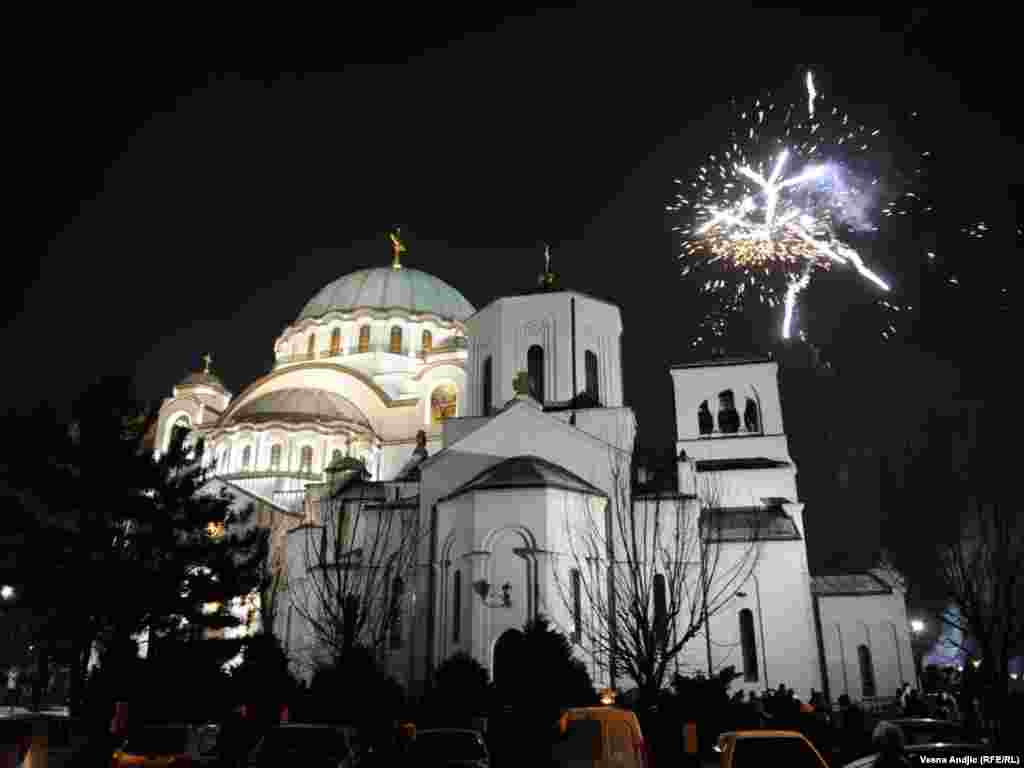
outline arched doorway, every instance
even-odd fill
[[[494,646],[492,668],[492,679],[500,697],[509,702],[515,699],[515,688],[525,670],[519,669],[522,665],[521,655],[522,633],[517,629],[508,629],[498,637]]]

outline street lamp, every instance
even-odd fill
[[[912,619],[910,622],[910,627],[915,639],[913,651],[914,651],[914,661],[916,681],[918,689],[922,691],[921,676],[921,664],[920,637],[926,628],[925,621],[918,619]]]
[[[14,598],[16,592],[13,586],[4,584],[0,589],[0,597],[4,600],[10,600]]]

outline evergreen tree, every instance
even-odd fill
[[[135,397],[132,382],[119,376],[99,380],[74,403],[69,425],[51,415],[32,425],[45,439],[6,459],[6,483],[30,508],[23,518],[24,548],[17,559],[23,575],[25,604],[39,620],[34,632],[46,655],[66,638],[72,667],[72,704],[81,705],[87,662],[95,643],[112,653],[130,647],[127,638],[148,630],[151,653],[159,654],[161,643],[201,638],[204,630],[228,627],[240,623],[226,608],[230,599],[258,589],[267,547],[266,533],[251,525],[251,510],[236,510],[233,498],[225,492],[209,493],[207,472],[202,465],[202,445],[186,445],[181,435],[157,461],[140,443],[149,417]]]

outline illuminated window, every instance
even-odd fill
[[[252,446],[247,446],[243,449],[242,458],[242,470],[249,469],[251,463],[252,453]]]
[[[595,402],[599,402],[598,365],[598,360],[597,355],[593,352],[589,350],[585,352],[585,386],[587,394]]]
[[[389,352],[393,354],[401,354],[402,350],[402,328],[399,326],[392,326],[390,333],[390,337]]]
[[[341,342],[341,332],[340,328],[333,328],[330,339],[330,352],[331,356],[339,354]]]
[[[453,583],[452,636],[452,641],[456,644],[460,642],[461,606],[461,570],[455,570],[453,577]]]
[[[532,345],[529,349],[527,355],[528,381],[530,395],[539,402],[543,403],[545,398],[544,383],[544,351],[542,347],[538,345]]]
[[[862,683],[862,696],[866,698],[874,697],[876,694],[876,688],[872,657],[870,649],[867,645],[862,644],[857,647],[858,658]]]
[[[281,462],[282,448],[281,444],[279,444],[272,446],[270,456],[270,467],[271,471],[279,471]]]
[[[312,473],[312,468],[313,450],[311,446],[305,446],[301,449],[300,458],[300,464],[299,471],[303,473]]]
[[[207,526],[207,533],[211,538],[216,539],[223,537],[225,530],[225,526],[223,522],[215,522],[211,521]]]
[[[449,383],[436,386],[431,394],[431,419],[432,423],[437,424],[456,415],[457,405],[457,390],[455,385]]]
[[[757,682],[759,678],[757,659],[756,639],[752,611],[748,609],[742,609],[739,613],[740,636],[743,658],[744,681],[749,682]]]
[[[576,643],[580,643],[582,638],[582,593],[581,574],[579,569],[570,569],[570,581],[573,618],[573,631],[571,640]]]
[[[361,353],[365,353],[369,351],[370,341],[370,325],[364,325],[360,327],[359,333],[358,352]]]
[[[492,389],[493,363],[492,358],[488,355],[483,364],[482,387],[482,415],[486,416],[490,415],[492,408]]]
[[[428,330],[424,330],[422,334],[422,347],[423,351],[430,351],[432,348],[432,333]]]
[[[308,338],[307,349],[307,356],[311,358],[315,357],[315,345],[316,341],[315,334],[311,333]]]

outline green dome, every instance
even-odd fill
[[[416,269],[406,268],[380,267],[360,270],[344,276],[323,287],[303,309],[295,322],[318,318],[334,311],[350,311],[360,308],[383,309],[400,309],[419,314],[430,313],[446,319],[464,321],[477,311],[460,292],[435,276]]]

